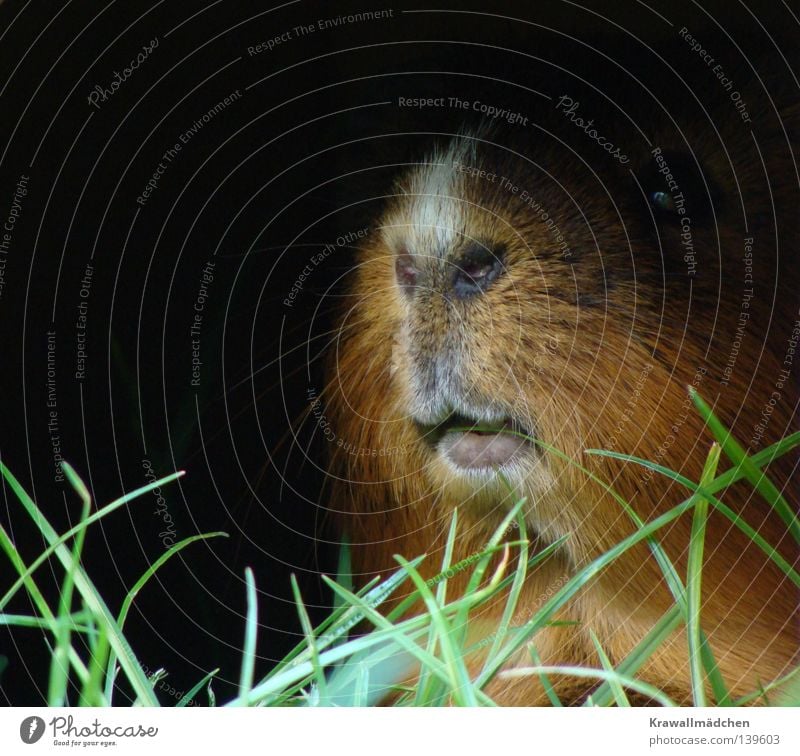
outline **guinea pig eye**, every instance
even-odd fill
[[[692,223],[705,223],[711,220],[714,214],[713,208],[720,198],[716,185],[711,175],[698,162],[696,155],[665,149],[652,156],[643,169],[639,179],[641,187],[657,220],[669,222],[681,216],[689,216]]]
[[[659,190],[651,192],[649,198],[651,204],[656,211],[667,213],[672,213],[676,211],[677,207],[675,202],[670,194],[664,191]]]

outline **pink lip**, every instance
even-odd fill
[[[446,433],[439,443],[440,451],[459,467],[472,470],[503,467],[521,455],[532,451],[531,443],[518,435],[500,432],[496,433],[468,431]]]

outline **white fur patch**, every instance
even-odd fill
[[[393,216],[389,221],[392,231],[389,235],[395,239],[400,239],[407,250],[413,255],[444,257],[466,231],[468,210],[462,198],[463,178],[458,166],[473,166],[477,157],[473,139],[462,137],[453,140],[444,152],[436,151],[411,174],[408,184],[402,187],[402,192],[410,198],[404,217]]]

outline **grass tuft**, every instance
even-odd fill
[[[651,657],[680,630],[686,630],[693,699],[695,705],[800,704],[800,667],[734,700],[720,674],[702,626],[701,602],[706,524],[711,507],[733,522],[779,567],[795,586],[800,587],[800,573],[722,501],[726,488],[745,479],[775,510],[800,545],[800,521],[765,469],[773,461],[800,446],[799,432],[753,455],[747,454],[698,393],[691,389],[690,396],[714,439],[699,481],[693,481],[672,470],[640,458],[604,450],[587,451],[645,467],[686,488],[687,498],[649,522],[642,521],[627,501],[593,473],[551,446],[531,438],[543,451],[570,463],[603,487],[633,521],[636,531],[574,574],[523,625],[511,626],[527,575],[562,546],[567,537],[534,551],[527,536],[523,498],[514,504],[482,551],[453,565],[452,561],[459,529],[458,510],[453,514],[438,575],[426,581],[418,570],[426,555],[410,559],[397,555],[398,569],[384,580],[374,579],[358,590],[351,584],[349,547],[343,546],[336,580],[323,576],[333,595],[333,612],[313,628],[296,580],[290,582],[304,639],[262,679],[256,679],[256,641],[259,624],[256,584],[252,568],[244,571],[247,603],[238,694],[227,706],[258,705],[358,706],[375,704],[389,697],[396,706],[495,705],[485,691],[491,680],[533,676],[541,685],[552,706],[562,706],[550,676],[582,678],[597,684],[586,706],[629,706],[631,692],[668,707],[676,704],[669,696],[636,676]],[[46,548],[28,562],[0,524],[0,548],[19,575],[0,597],[0,626],[46,630],[51,640],[47,704],[111,705],[120,675],[134,690],[137,705],[158,705],[155,687],[166,671],[146,676],[123,630],[133,601],[165,563],[195,542],[226,536],[218,531],[185,538],[160,556],[135,583],[114,615],[80,564],[89,527],[124,506],[132,506],[144,493],[177,479],[179,472],[142,487],[92,512],[91,494],[73,468],[64,463],[65,475],[81,503],[78,523],[59,535],[9,470],[0,462],[2,478],[44,537]],[[624,660],[611,660],[592,630],[587,627],[602,668],[544,665],[536,649],[536,634],[545,627],[567,623],[557,613],[620,555],[642,542],[648,545],[672,594],[673,604]],[[692,523],[685,584],[659,542],[659,532],[683,515],[691,513]],[[501,599],[505,602],[499,625],[490,636],[476,642],[470,620],[486,602]],[[35,580],[38,569],[56,560],[64,573],[56,606],[49,606]],[[176,705],[192,706],[203,689],[210,706],[218,704],[212,687],[218,668],[200,679]],[[31,614],[7,614],[9,602],[23,592],[30,598]],[[532,666],[503,669],[522,648],[528,648]],[[464,591],[453,591],[452,576],[469,572]],[[403,585],[409,595],[387,609],[388,599]],[[723,455],[733,466],[718,474]],[[473,662],[479,649],[483,663],[477,671]],[[517,529],[518,538],[506,540],[511,528]],[[499,557],[493,573],[488,570],[493,557]],[[80,691],[76,701],[70,699],[73,689]],[[0,675],[7,661],[0,656]],[[425,610],[411,615],[413,605]]]

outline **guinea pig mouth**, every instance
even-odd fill
[[[535,453],[535,446],[529,439],[533,434],[510,417],[497,422],[478,422],[455,412],[436,426],[419,426],[424,438],[428,444],[435,448],[456,467],[469,471],[501,469],[521,457]]]

